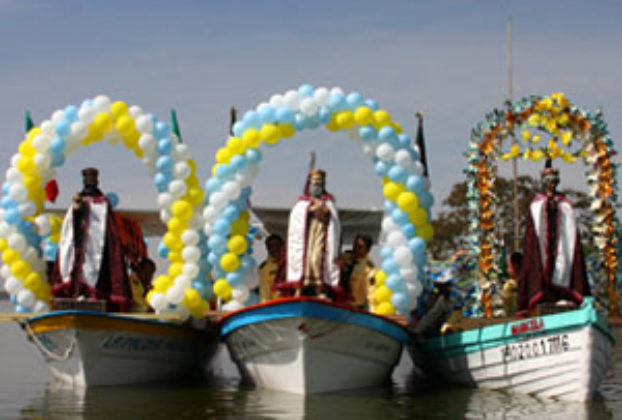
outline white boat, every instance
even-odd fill
[[[116,385],[176,379],[198,374],[215,352],[218,344],[217,328],[208,322],[201,328],[153,319],[142,319],[137,316],[112,314],[94,311],[74,310],[60,310],[24,319],[22,324],[29,338],[41,352],[55,379],[70,386],[83,387],[98,385]]]
[[[559,313],[515,320],[476,328],[419,341],[411,348],[415,363],[429,375],[437,375],[446,380],[487,389],[521,392],[538,396],[577,401],[587,401],[592,398],[605,374],[614,340],[604,314],[595,310],[593,298],[584,297],[584,302],[579,309]]]
[[[258,387],[304,395],[375,386],[388,382],[393,368],[399,360],[403,346],[410,343],[410,337],[406,329],[391,319],[327,301],[308,297],[298,297],[281,299],[248,307],[222,316],[221,323],[221,335],[226,342],[232,357],[238,366],[244,378]]]

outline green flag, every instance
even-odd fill
[[[172,130],[176,135],[179,139],[180,143],[184,143],[182,138],[178,121],[176,112],[174,108],[172,109],[171,110],[171,122]]]
[[[31,116],[29,110],[26,110],[25,115],[25,132],[27,133],[35,126],[31,118]]]

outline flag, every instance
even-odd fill
[[[171,109],[171,124],[173,133],[179,138],[180,143],[183,143],[183,141],[180,130],[179,124],[177,119],[177,115],[175,109]]]
[[[428,168],[426,152],[425,145],[423,130],[423,114],[417,111],[416,116],[418,120],[418,126],[416,138],[416,145],[419,149],[420,155],[420,159],[423,166],[424,174],[425,178],[429,178],[429,168]]]
[[[31,118],[30,112],[27,110],[26,109],[25,116],[25,132],[27,133],[35,126]]]
[[[232,106],[231,108],[230,106],[230,120],[229,133],[232,137],[233,135],[233,127],[237,120],[237,112],[236,108]]]

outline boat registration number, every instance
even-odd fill
[[[530,359],[567,352],[570,348],[568,333],[543,338],[508,344],[501,349],[504,364],[516,361]]]

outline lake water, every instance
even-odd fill
[[[307,397],[278,392],[258,391],[241,384],[224,348],[219,352],[217,377],[202,384],[181,383],[161,385],[141,385],[118,387],[100,387],[81,392],[59,388],[50,383],[50,376],[41,356],[16,323],[1,323],[0,328],[0,419],[23,419],[112,420],[135,419],[161,420],[180,419],[347,419],[365,420],[372,419],[570,419],[605,419],[622,418],[622,352],[619,347],[615,347],[607,377],[594,401],[586,404],[540,399],[525,395],[447,387],[434,386],[412,375],[412,365],[407,357],[403,357],[393,376],[392,383],[382,388]],[[0,300],[0,312],[11,310],[8,302]]]

